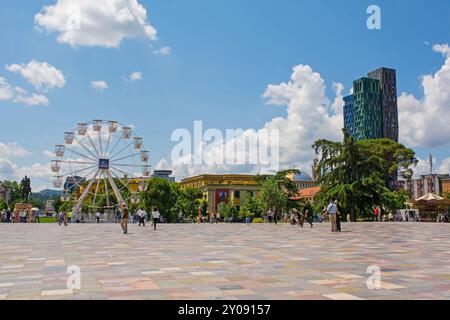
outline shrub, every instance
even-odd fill
[[[264,219],[262,218],[254,218],[252,222],[255,223],[264,223]]]

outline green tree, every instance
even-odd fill
[[[0,200],[0,211],[8,209],[8,206],[6,202],[1,199]]]
[[[229,203],[222,205],[219,210],[219,212],[223,218],[224,218],[227,220],[233,217],[233,219],[237,217],[238,219],[239,217],[239,213],[234,203]]]
[[[409,199],[409,195],[407,191],[405,190],[398,191],[394,191],[386,190],[382,195],[382,201],[384,210],[388,212],[396,211],[405,207],[405,203]]]
[[[9,205],[10,205],[10,208],[14,208],[15,204],[19,202],[21,202],[20,185],[18,182],[14,181],[3,181],[2,185],[3,184],[6,187],[11,189],[10,197],[11,197]]]
[[[402,178],[407,180],[412,178],[413,174],[413,166],[417,165],[418,161],[415,157],[415,152],[411,149],[407,148],[403,145],[390,139],[371,139],[369,140],[362,140],[357,143],[361,153],[374,155],[384,160],[383,164],[382,177],[385,182],[387,187],[392,190],[396,190],[395,182],[399,173]]]
[[[403,175],[408,176],[412,167],[417,161],[412,150],[394,142],[390,142],[383,139],[356,142],[344,128],[344,142],[335,142],[327,140],[317,140],[313,146],[317,155],[321,157],[317,167],[319,177],[318,181],[321,186],[321,190],[316,199],[318,205],[323,207],[332,199],[337,199],[344,212],[350,212],[352,221],[356,221],[357,214],[369,212],[373,206],[380,206],[388,208],[396,207],[402,196],[397,194],[390,187],[392,177],[397,170],[401,170]]]
[[[203,202],[203,194],[202,190],[189,187],[178,191],[177,195],[178,195],[176,203],[176,207],[178,211],[183,209],[184,214],[189,216],[192,214],[196,217],[198,207],[204,207],[206,201],[206,208],[208,204],[205,199]]]
[[[269,209],[274,207],[277,211],[281,212],[282,210],[286,208],[288,200],[288,195],[282,188],[279,184],[279,180],[275,175],[274,177],[265,179],[261,184],[261,190],[258,196],[260,200],[262,207],[265,211]]]
[[[177,195],[174,188],[170,182],[165,179],[157,178],[153,178],[148,181],[148,187],[146,191],[141,193],[141,199],[143,208],[148,212],[152,212],[153,208],[158,208],[159,211],[163,216],[166,221],[170,222],[174,221],[173,212],[172,208],[175,207],[177,200]]]
[[[264,211],[259,198],[255,196],[250,195],[246,197],[246,198],[241,209],[241,217],[242,219],[248,216],[256,218],[260,218],[263,217]]]

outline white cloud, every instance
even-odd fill
[[[42,152],[44,156],[48,158],[53,159],[55,158],[55,153],[48,150],[45,150]]]
[[[0,157],[0,180],[4,180],[13,179],[15,178],[15,167],[13,163],[10,160],[3,158]]]
[[[142,72],[134,72],[130,74],[127,80],[132,82],[139,81],[143,79],[143,75]]]
[[[437,44],[433,46],[433,51],[436,52],[440,53],[445,57],[450,57],[450,49],[448,44]]]
[[[33,93],[32,95],[27,97],[23,96],[17,96],[14,100],[14,102],[31,106],[44,105],[49,105],[49,100],[44,95],[40,95],[36,94]]]
[[[154,167],[153,169],[156,170],[172,170],[170,162],[165,159],[161,159]]]
[[[26,95],[29,93],[26,90],[20,87],[15,87],[14,89],[15,93],[22,95]]]
[[[450,158],[447,158],[442,161],[439,167],[439,173],[444,174],[450,174]]]
[[[31,153],[16,143],[4,143],[0,142],[0,180],[12,180],[19,181],[26,175],[31,178],[32,181],[33,191],[38,191],[51,185],[52,174],[50,168],[50,163],[45,164],[37,163],[21,166],[15,163],[15,158],[24,158],[31,155]]]
[[[426,175],[430,174],[430,166],[429,159],[423,159],[418,157],[417,159],[418,161],[417,165],[414,169],[413,167],[414,174],[413,178],[420,178],[421,175]],[[436,163],[436,159],[434,159],[434,163]]]
[[[108,84],[104,81],[99,80],[97,81],[92,81],[91,83],[91,87],[99,91],[102,91],[109,88]]]
[[[26,175],[31,179],[39,180],[43,180],[50,181],[52,177],[52,174],[50,168],[50,164],[47,164],[35,163],[30,166],[16,167],[16,168],[15,172],[17,177],[20,178]]]
[[[20,87],[16,87],[12,88],[5,79],[0,77],[0,101],[6,101],[11,100],[15,103],[29,105],[29,106],[44,105],[48,105],[49,101],[44,95],[32,94],[31,96],[27,96],[28,94],[26,90]]]
[[[146,8],[136,0],[58,0],[54,5],[44,6],[39,14],[35,15],[35,24],[38,29],[42,29],[48,32],[54,32],[58,33],[57,42],[71,45],[72,47],[83,46],[118,47],[123,39],[130,38],[141,38],[153,40],[157,40],[157,31],[149,22]]]
[[[59,70],[46,62],[39,62],[35,60],[31,60],[28,64],[14,64],[5,66],[7,70],[13,73],[18,73],[37,89],[44,89],[61,88],[65,86],[65,81],[64,74]]]
[[[13,98],[14,94],[13,90],[5,78],[0,77],[0,101],[5,101],[9,100]]]
[[[450,158],[447,158],[440,161],[440,160],[434,157],[433,158],[433,173],[436,174],[449,174],[450,172]],[[421,175],[429,175],[430,173],[430,163],[428,158],[426,159],[418,158],[418,162],[417,166],[413,169],[414,171],[414,178],[420,178]]]
[[[419,146],[435,146],[448,145],[450,142],[450,127],[448,123],[448,116],[450,113],[450,50],[447,44],[433,46],[433,50],[443,54],[446,59],[444,65],[434,74],[426,75],[422,77],[423,98],[418,100],[413,94],[402,93],[398,100],[399,110],[400,132],[400,141],[414,147]]]
[[[284,106],[287,110],[287,116],[275,118],[268,122],[259,130],[250,129],[244,131],[233,140],[227,142],[225,148],[234,150],[234,141],[253,137],[264,143],[268,143],[266,133],[270,130],[278,130],[280,138],[279,144],[280,164],[280,169],[295,167],[310,172],[314,152],[311,147],[315,140],[324,138],[335,140],[343,139],[341,131],[343,124],[342,95],[344,88],[342,84],[334,83],[333,88],[337,95],[332,104],[325,94],[326,89],[325,83],[320,74],[316,72],[309,65],[297,65],[293,70],[289,82],[268,85],[263,96],[270,105]],[[171,164],[175,175],[179,178],[203,173],[214,172],[218,173],[225,172],[259,173],[260,167],[248,165],[244,166],[228,165],[183,165],[183,163],[190,162],[189,155]],[[204,158],[212,158],[214,151],[213,147]]]
[[[0,141],[0,156],[4,158],[24,157],[31,154],[31,153],[16,143],[1,143]]]
[[[170,55],[172,53],[172,49],[170,47],[166,46],[164,47],[163,47],[157,50],[153,51],[153,54],[160,55]]]
[[[279,130],[281,139],[280,142],[280,160],[282,165],[287,166],[297,165],[298,167],[302,167],[312,159],[312,153],[311,145],[318,139],[322,138],[340,140],[343,123],[342,109],[339,110],[338,106],[342,98],[343,86],[335,83],[334,87],[337,97],[330,107],[330,102],[325,93],[325,85],[324,81],[319,73],[313,71],[311,67],[307,65],[298,65],[293,70],[290,81],[268,86],[264,94],[269,104],[287,106],[287,117],[273,119],[264,126],[269,129],[274,128]]]

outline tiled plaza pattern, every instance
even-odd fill
[[[66,227],[50,224],[0,224],[1,243],[0,256],[0,299],[450,299],[450,225],[368,223],[364,224],[344,224],[344,232],[340,234],[330,233],[328,224],[302,229],[288,225],[160,225],[158,231],[130,224],[130,235],[122,235],[119,225],[109,224],[72,225]],[[367,268],[371,265],[379,265],[382,271],[381,290],[367,289]],[[67,289],[67,268],[70,264],[81,267],[81,291]]]

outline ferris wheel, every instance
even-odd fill
[[[137,195],[139,191],[145,190],[151,169],[149,163],[150,153],[144,148],[143,139],[135,134],[130,126],[124,126],[116,121],[94,120],[90,122],[78,124],[76,130],[64,132],[64,142],[55,146],[55,155],[56,159],[51,161],[51,170],[53,174],[53,186],[65,190],[61,200],[74,203],[73,213],[77,215],[83,206],[92,210],[107,209],[113,209],[122,204],[134,203],[138,201]]]

